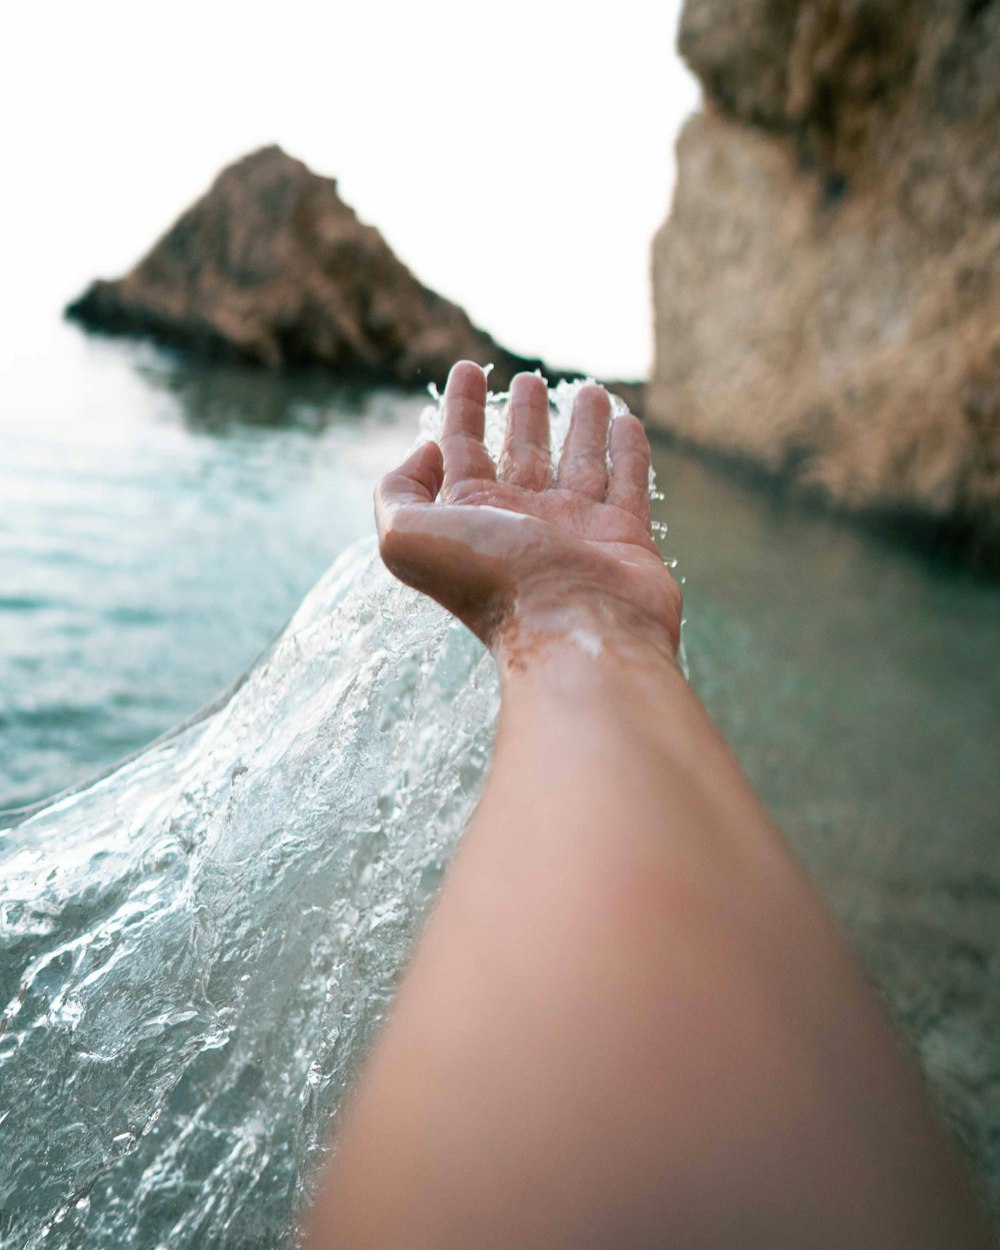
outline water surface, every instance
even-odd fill
[[[191,364],[146,346],[87,338],[62,325],[33,353],[8,363],[0,383],[0,785],[0,807],[32,801],[74,783],[154,738],[229,684],[276,634],[313,583],[341,550],[371,529],[371,491],[378,474],[412,442],[420,397],[331,386],[329,380],[301,376],[292,382],[263,372]]]
[[[937,1098],[992,1189],[994,1210],[1000,1213],[1000,748],[1000,585],[867,526],[832,517],[693,456],[662,448],[655,458],[667,499],[661,508],[671,527],[666,541],[684,572],[690,676],[783,829],[838,913],[919,1057]]]
[[[670,527],[663,544],[685,577],[691,675],[770,807],[841,917],[917,1051],[937,1097],[996,1196],[1000,1189],[1000,669],[1000,592],[997,585],[882,535],[787,500],[686,453],[658,444],[654,457],[665,499],[656,509]],[[62,325],[5,366],[0,427],[0,806],[41,798],[112,764],[186,717],[240,674],[269,643],[334,556],[371,528],[370,493],[377,476],[400,457],[414,435],[421,397],[341,388],[320,377],[281,378],[242,369],[198,366],[147,347],[92,340]],[[199,728],[185,742],[187,776],[211,778],[211,791],[193,783],[190,804],[204,812],[208,794],[254,793],[217,816],[255,839],[264,809],[281,847],[280,799],[315,818],[328,810],[346,840],[330,850],[352,895],[330,899],[344,942],[380,929],[387,915],[413,917],[438,879],[443,851],[412,858],[409,896],[384,840],[399,812],[375,784],[351,790],[358,815],[343,817],[344,770],[336,763],[323,791],[309,789],[295,760],[271,758],[266,731],[256,729],[252,752],[277,773],[203,768]],[[343,694],[290,687],[282,706],[287,739],[314,761],[308,724],[296,725],[297,698],[342,745],[361,716],[409,727],[383,767],[413,782],[413,751],[434,772],[445,839],[453,836],[481,774],[485,698],[471,690],[469,738],[479,752],[464,775],[456,756],[421,757],[412,704],[422,679],[404,655],[381,651],[377,657],[384,708],[348,683]],[[199,1121],[180,1093],[176,1111],[220,1150],[214,1168],[255,1149],[291,1185],[270,1140],[223,1128],[223,1109]],[[87,862],[88,826],[66,827],[55,807],[34,826],[40,864],[68,836]],[[233,877],[233,918],[274,865],[263,850]],[[211,940],[228,951],[218,865],[207,858],[201,868],[212,903]],[[149,1229],[188,1218],[180,1196],[165,1215],[156,1164],[148,1164]],[[134,882],[112,876],[97,899],[115,933]],[[387,946],[364,946],[381,970],[380,995],[405,943],[398,928]],[[130,1139],[125,1180],[142,1172],[139,1111],[118,1136]],[[92,1192],[111,1224],[117,1191],[110,1173]],[[150,1035],[149,1062],[169,1068],[170,1032]],[[267,726],[268,707],[245,697],[247,725]],[[287,959],[312,949],[289,921]],[[438,638],[457,650],[456,673],[474,672],[473,653]],[[256,987],[258,1010],[277,1011],[267,981]],[[168,1119],[157,1127],[157,1150],[172,1149]],[[355,609],[359,632],[372,628],[363,597]],[[320,653],[300,677],[327,672]],[[302,847],[292,838],[290,889]],[[262,699],[270,698],[266,666],[259,678]]]

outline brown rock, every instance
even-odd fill
[[[1000,3],[980,0],[686,0],[679,46],[706,89],[707,107],[687,124],[678,144],[678,182],[671,216],[655,237],[653,252],[656,357],[645,406],[650,419],[697,443],[745,455],[850,507],[918,511],[964,533],[987,560],[1000,557]]]
[[[505,388],[517,370],[538,368],[541,362],[514,356],[473,324],[463,310],[421,284],[395,256],[375,228],[363,224],[338,195],[336,182],[314,173],[274,145],[255,152],[222,171],[206,195],[186,211],[134,270],[117,281],[97,281],[66,312],[86,325],[109,332],[146,335],[205,354],[236,356],[271,367],[306,364],[408,386],[443,381],[451,364],[461,357],[495,365],[490,380],[496,389]]]

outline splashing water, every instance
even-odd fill
[[[37,808],[0,817],[0,1233],[10,1247],[279,1247],[293,1240],[299,1207],[357,1062],[387,1003],[416,931],[478,796],[491,743],[499,695],[492,661],[477,641],[433,604],[390,578],[369,538],[347,551],[308,596],[276,643],[224,698],[108,775]],[[561,384],[553,394],[553,447],[558,454],[578,384]],[[492,396],[486,444],[497,455],[505,422],[505,396]],[[424,412],[422,432],[433,437],[440,423],[440,404]]]

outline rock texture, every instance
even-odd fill
[[[493,386],[505,387],[516,371],[541,365],[506,351],[470,321],[462,309],[422,285],[395,256],[377,230],[362,223],[338,195],[336,181],[318,176],[274,145],[255,152],[223,170],[205,196],[193,205],[128,275],[116,281],[97,281],[66,311],[69,316],[103,331],[146,335],[203,353],[236,356],[271,367],[293,364],[318,365],[343,373],[408,385],[443,382],[450,364],[461,357],[494,364]]]
[[[705,88],[706,107],[687,124],[678,143],[678,183],[671,216],[655,237],[653,252],[656,353],[645,409],[652,420],[697,443],[748,456],[849,507],[919,513],[945,523],[991,562],[1000,558],[1000,2],[992,0],[687,0],[680,26],[679,48]]]

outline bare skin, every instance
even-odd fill
[[[334,1158],[320,1186],[306,1237],[311,1250],[459,1250],[522,1247],[956,1248],[988,1246],[990,1235],[879,1005],[816,892],[790,854],[675,662],[681,596],[652,544],[648,508],[648,444],[635,418],[618,418],[610,429],[611,472],[605,470],[610,405],[600,387],[583,388],[555,480],[549,468],[546,387],[529,374],[514,380],[506,446],[496,469],[482,445],[485,378],[465,362],[451,371],[440,447],[428,442],[380,484],[376,506],[383,557],[398,577],[437,599],[491,647],[501,672],[502,712],[489,781],[390,1015],[345,1115]]]

